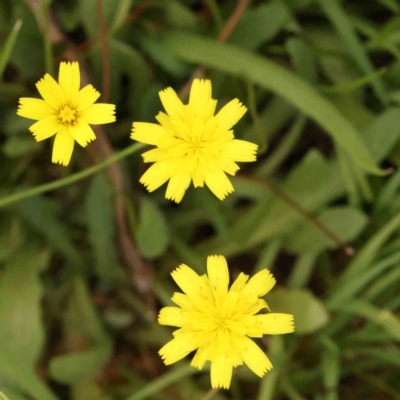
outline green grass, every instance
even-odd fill
[[[221,44],[217,36],[235,13],[236,1],[164,0],[102,0],[108,52],[102,46],[97,0],[41,1],[6,0],[0,2],[0,300],[0,400],[30,400],[250,399],[265,400],[400,399],[400,299],[400,122],[400,7],[395,0],[367,2],[359,0],[252,0],[235,18],[228,39]],[[189,358],[165,368],[157,352],[172,336],[172,329],[157,324],[157,313],[177,290],[169,273],[182,262],[205,274],[206,257],[214,253],[227,256],[232,278],[242,271],[250,274],[269,267],[279,284],[266,298],[273,311],[295,314],[295,334],[258,340],[275,367],[260,380],[245,367],[235,369],[230,391],[211,391],[208,366],[201,373],[189,366]],[[235,136],[261,145],[257,163],[246,164],[232,180],[236,191],[221,202],[206,189],[189,189],[179,207],[164,198],[164,187],[149,195],[138,181],[145,167],[141,160],[142,145],[134,144],[129,138],[132,121],[152,121],[161,108],[158,91],[170,85],[179,93],[195,70],[197,76],[210,78],[219,107],[233,98],[239,98],[250,110],[235,128]],[[94,142],[86,150],[76,146],[71,164],[66,168],[51,164],[51,141],[36,143],[28,130],[29,121],[15,115],[19,97],[39,97],[34,83],[71,55],[78,55],[92,85],[104,93],[103,56],[110,58],[110,102],[117,105],[117,122],[103,128],[114,155]]]

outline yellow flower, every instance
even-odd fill
[[[102,124],[115,122],[115,106],[111,104],[98,103],[94,104],[100,95],[90,84],[80,90],[80,75],[79,64],[75,62],[69,63],[61,62],[60,66],[58,84],[48,73],[35,85],[43,99],[29,98],[20,98],[20,103],[17,114],[26,118],[37,120],[29,129],[37,141],[41,141],[56,135],[53,148],[52,162],[61,164],[65,166],[69,164],[73,150],[75,141],[83,147],[96,138],[94,133],[89,124]]]
[[[249,276],[241,273],[228,291],[229,273],[226,259],[222,256],[209,256],[207,262],[207,275],[198,276],[191,268],[183,264],[172,273],[172,277],[185,294],[175,293],[171,300],[180,307],[166,307],[161,310],[159,316],[159,324],[180,327],[173,334],[175,338],[165,345],[159,352],[166,365],[174,363],[195,350],[197,351],[190,365],[201,370],[207,360],[211,361],[211,383],[213,388],[229,388],[233,368],[244,363],[260,378],[273,367],[267,356],[249,337],[261,337],[265,334],[282,334],[294,332],[293,316],[289,314],[273,313],[256,314],[263,309],[269,309],[268,305],[261,297],[268,293],[277,282],[266,268],[259,272],[248,281]]]
[[[179,203],[182,199],[192,180],[195,187],[203,187],[204,182],[216,196],[222,200],[234,189],[226,174],[235,175],[239,167],[235,162],[251,162],[256,160],[257,145],[246,141],[234,139],[232,128],[241,118],[247,110],[237,99],[232,100],[214,116],[217,101],[212,98],[211,80],[195,79],[192,85],[188,104],[184,105],[171,87],[159,92],[162,103],[167,114],[160,112],[156,118],[160,125],[151,123],[134,122],[131,139],[158,147],[143,154],[144,162],[155,162],[141,178],[140,182],[145,185],[150,192],[155,190],[169,180],[165,197]]]

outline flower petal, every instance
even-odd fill
[[[158,318],[158,323],[162,325],[167,325],[171,326],[182,327],[183,325],[182,313],[182,309],[177,307],[165,307],[160,310],[160,312]]]
[[[251,162],[256,161],[256,156],[258,145],[247,141],[237,139],[233,139],[225,144],[222,149],[222,153],[237,162]]]
[[[94,89],[94,87],[90,84],[88,85],[87,85],[78,92],[75,97],[72,101],[72,105],[79,111],[81,111],[85,109],[94,104],[96,100],[100,97],[100,93]]]
[[[217,101],[212,99],[212,90],[211,81],[207,79],[194,79],[191,88],[189,100],[189,104],[194,114],[195,115],[201,118],[205,121],[207,120],[214,114]]]
[[[169,116],[174,116],[174,115],[183,113],[184,107],[183,103],[182,102],[179,98],[175,91],[170,87],[169,87],[164,90],[160,91],[159,94],[161,101],[165,110]]]
[[[81,118],[85,120],[89,124],[102,124],[111,123],[116,120],[115,113],[115,105],[111,104],[101,103],[96,103],[83,110],[79,113]]]
[[[294,332],[295,328],[294,327],[294,316],[290,314],[276,313],[270,313],[268,314],[256,315],[257,325],[261,328],[263,333],[272,335],[275,334],[285,334]]]
[[[191,174],[187,171],[180,171],[172,176],[169,182],[166,192],[166,198],[175,201],[176,203],[180,203],[186,191],[190,184],[191,180]]]
[[[92,129],[88,124],[88,123],[83,120],[79,118],[78,119],[75,125],[69,126],[69,132],[76,142],[83,147],[86,147],[88,143],[89,143],[97,138],[96,137]]]
[[[159,139],[164,136],[168,134],[164,128],[158,124],[142,122],[134,122],[132,128],[131,139],[144,143],[153,145],[157,145]]]
[[[41,119],[29,127],[29,129],[34,135],[36,141],[41,141],[46,139],[56,134],[58,130],[63,126],[58,123],[57,117],[53,115],[53,116],[46,117]]]
[[[61,62],[59,70],[59,77],[58,79],[59,85],[64,94],[66,102],[70,103],[76,96],[79,91],[80,85],[80,73],[79,66],[78,62]]]
[[[194,334],[184,334],[176,337],[160,349],[159,352],[165,364],[169,365],[176,362],[180,360],[194,350],[199,347],[196,339]]]
[[[232,375],[233,366],[226,354],[219,354],[216,359],[212,361],[211,366],[211,386],[214,388],[222,388],[229,389]]]
[[[44,100],[40,99],[32,98],[19,98],[19,107],[17,113],[20,116],[34,120],[38,120],[55,114],[55,110],[47,104]]]
[[[155,163],[144,173],[140,179],[140,183],[141,183],[146,187],[149,192],[151,192],[155,190],[164,184],[171,176],[175,171],[171,164],[170,160],[160,161]]]
[[[259,297],[261,297],[268,293],[272,289],[276,283],[275,279],[268,269],[263,269],[253,276],[249,281],[246,286],[244,290],[244,294],[253,294]]]
[[[171,273],[171,275],[174,280],[184,293],[190,296],[196,295],[199,291],[199,290],[202,285],[202,281],[199,275],[192,269],[185,264],[181,264],[180,266]]]
[[[260,377],[264,376],[265,373],[273,367],[270,361],[264,352],[250,339],[245,336],[243,338],[246,346],[242,350],[243,361],[254,373]]]
[[[74,146],[74,140],[67,128],[62,128],[57,134],[55,138],[53,149],[52,160],[53,163],[60,164],[66,166],[69,164],[72,154]]]
[[[207,168],[205,171],[205,182],[211,191],[222,201],[228,194],[233,192],[234,188],[224,172],[221,170],[209,171]]]
[[[53,108],[58,109],[65,104],[65,98],[63,93],[60,87],[56,81],[47,73],[40,81],[36,83],[36,87],[47,104]]]
[[[215,117],[218,124],[219,130],[228,130],[232,128],[243,116],[246,113],[247,109],[238,99],[233,99],[221,109]]]
[[[214,288],[222,304],[228,292],[229,280],[229,272],[227,262],[224,256],[209,256],[207,259],[207,274],[212,287]]]

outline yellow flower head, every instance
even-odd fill
[[[214,116],[217,102],[212,97],[211,80],[195,79],[192,85],[188,104],[184,105],[171,87],[159,92],[162,103],[167,114],[160,112],[156,118],[160,124],[138,122],[134,123],[131,138],[140,142],[157,146],[157,147],[143,154],[144,162],[155,162],[145,173],[140,180],[150,192],[155,190],[169,180],[165,197],[179,203],[182,199],[192,180],[195,187],[203,187],[204,182],[216,196],[222,200],[234,189],[226,174],[235,175],[239,167],[235,162],[251,162],[256,160],[257,145],[246,141],[234,139],[232,128],[246,112],[246,108],[236,98],[226,105]]]
[[[43,99],[29,98],[20,98],[20,103],[17,115],[38,121],[29,128],[38,142],[56,135],[53,149],[52,162],[61,164],[65,166],[69,164],[73,150],[75,141],[83,147],[96,138],[94,133],[89,124],[102,124],[115,122],[115,106],[111,104],[94,104],[100,95],[90,84],[80,90],[80,75],[79,64],[75,62],[69,63],[61,62],[60,66],[58,84],[48,73],[35,85]]]
[[[257,375],[261,377],[273,367],[267,356],[249,337],[261,337],[265,334],[282,334],[294,332],[293,316],[289,314],[271,313],[257,314],[260,310],[269,308],[266,302],[260,298],[269,292],[276,282],[270,272],[265,269],[259,272],[249,280],[249,276],[241,273],[228,291],[229,273],[226,259],[222,256],[209,256],[207,262],[207,275],[198,276],[189,266],[182,265],[172,273],[172,277],[185,294],[175,293],[171,300],[180,307],[165,307],[159,312],[159,324],[180,327],[173,333],[174,338],[159,351],[166,365],[174,363],[195,350],[197,351],[190,365],[201,370],[206,362],[211,360],[211,383],[213,388],[229,388],[233,368],[244,363]]]

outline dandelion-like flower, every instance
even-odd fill
[[[175,363],[196,349],[197,351],[190,365],[201,370],[207,361],[211,361],[211,383],[213,388],[229,388],[233,368],[245,363],[260,378],[273,367],[267,356],[249,337],[261,337],[265,334],[286,334],[294,331],[293,316],[289,314],[273,313],[256,314],[263,309],[269,310],[268,304],[261,297],[268,293],[277,282],[266,268],[259,272],[249,280],[249,276],[241,273],[228,291],[229,273],[226,259],[222,256],[209,256],[207,262],[207,275],[200,276],[187,266],[182,265],[172,273],[172,277],[185,294],[175,293],[171,300],[180,307],[164,307],[159,314],[159,323],[181,328],[173,332],[174,338],[158,351],[166,365]]]
[[[169,180],[165,197],[179,203],[182,199],[192,180],[195,187],[204,187],[204,182],[216,196],[222,200],[234,189],[226,174],[235,175],[239,167],[235,162],[251,162],[256,160],[257,145],[243,140],[234,139],[232,128],[241,118],[247,110],[236,98],[226,105],[214,116],[217,102],[212,97],[211,81],[195,79],[192,85],[188,104],[184,105],[171,87],[159,92],[161,101],[167,114],[161,112],[155,117],[160,124],[137,122],[133,123],[132,139],[158,147],[143,154],[144,162],[155,162],[141,178],[140,182],[145,185],[150,192],[155,190]]]
[[[53,148],[52,162],[67,166],[71,158],[75,141],[83,147],[97,138],[89,124],[103,124],[115,122],[115,106],[111,104],[98,103],[94,104],[101,94],[94,89],[92,85],[88,85],[80,90],[80,75],[79,64],[75,62],[69,63],[61,62],[60,66],[58,84],[48,73],[35,85],[43,99],[29,98],[20,98],[20,103],[17,114],[26,118],[37,120],[29,129],[37,141],[41,141],[56,135]]]

